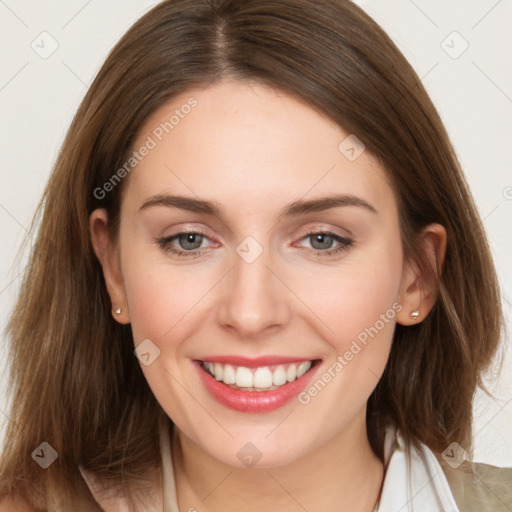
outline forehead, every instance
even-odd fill
[[[135,151],[145,146],[149,148],[131,172],[126,192],[126,201],[140,206],[148,196],[166,193],[178,193],[212,200],[233,208],[280,210],[284,204],[301,197],[310,198],[335,193],[356,195],[381,208],[395,207],[393,193],[383,169],[370,153],[362,150],[354,136],[304,102],[282,91],[259,84],[236,81],[223,81],[203,89],[197,88],[188,90],[162,106],[146,120],[133,146]]]

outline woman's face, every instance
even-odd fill
[[[242,467],[258,460],[261,468],[287,464],[345,433],[364,430],[366,402],[386,366],[395,325],[412,298],[404,263],[396,199],[382,168],[358,140],[307,105],[282,92],[249,83],[224,81],[204,89],[189,90],[158,110],[147,120],[134,145],[138,155],[123,192],[119,237],[109,265],[104,269],[114,308],[123,306],[119,321],[130,322],[141,367],[156,398],[177,426],[198,448],[228,465]]]

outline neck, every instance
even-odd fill
[[[172,443],[172,449],[179,509],[187,511],[216,512],[232,512],[241,510],[252,512],[264,510],[268,512],[319,510],[326,512],[345,512],[353,511],[372,512],[379,497],[383,479],[383,464],[370,448],[366,431],[365,413],[319,448],[287,465],[268,469],[239,469],[228,466],[211,457],[175,427]]]

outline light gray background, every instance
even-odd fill
[[[131,24],[157,2],[145,0],[45,0],[0,0],[0,32],[2,36],[0,78],[0,328],[4,328],[19,286],[19,264],[16,254],[68,127],[83,96],[110,49]],[[441,114],[466,173],[488,233],[501,281],[509,331],[512,317],[510,302],[512,287],[512,248],[510,223],[512,216],[512,59],[512,0],[455,0],[358,0],[359,4],[385,29],[415,68]],[[490,389],[498,399],[493,400],[479,392],[475,404],[475,459],[493,464],[512,466],[512,382],[510,336],[506,339],[508,354],[499,381],[490,382]],[[0,423],[6,419],[9,405],[5,395],[5,335],[0,344]],[[32,47],[42,54],[50,50],[53,44],[59,44],[53,54],[44,59]]]

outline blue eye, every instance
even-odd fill
[[[198,249],[200,249],[204,240],[209,239],[204,234],[197,232],[183,232],[172,236],[163,238],[157,241],[164,251],[175,255],[179,257],[198,257],[202,255],[203,251]],[[172,243],[178,242],[178,248]]]
[[[209,249],[202,244],[209,239],[205,234],[195,231],[189,232],[181,232],[171,236],[156,240],[162,249],[167,253],[175,256],[179,258],[197,258],[203,255]],[[311,247],[305,247],[307,252],[318,257],[326,257],[340,254],[351,246],[353,242],[349,239],[342,237],[331,232],[310,232],[300,240],[309,240]]]
[[[204,236],[197,233],[183,233],[178,235],[177,235],[176,239],[181,247],[186,250],[190,249],[191,250],[195,250],[201,247]]]
[[[304,240],[309,239],[312,252],[319,257],[331,256],[347,250],[350,245],[352,245],[352,241],[348,239],[335,234],[331,232],[326,232],[323,231],[319,232],[311,232],[301,239]],[[333,244],[337,243],[339,245],[333,248]]]

